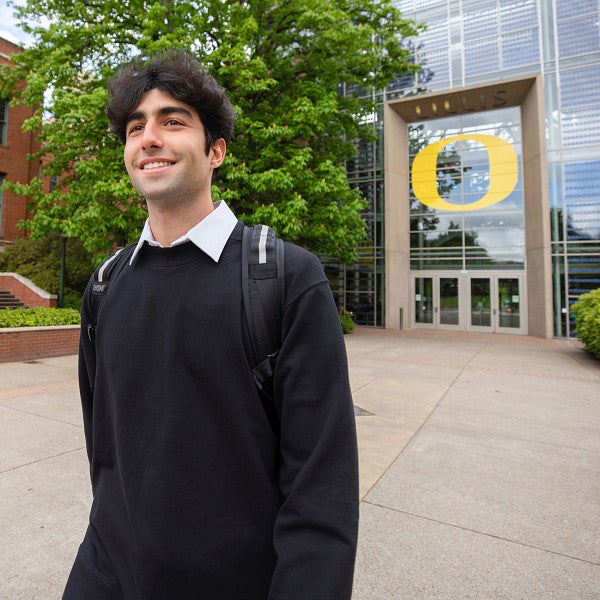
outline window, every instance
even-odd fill
[[[4,234],[3,233],[3,203],[4,187],[4,183],[5,175],[4,173],[0,173],[0,235]]]
[[[0,145],[6,145],[7,141],[8,117],[9,105],[9,101],[5,99],[0,99]]]
[[[489,150],[473,139],[450,143],[437,155],[436,168],[429,174],[437,183],[437,192],[441,199],[454,206],[456,210],[423,204],[411,188],[410,207],[410,246],[411,270],[443,269],[448,270],[504,269],[521,270],[525,268],[525,249],[523,191],[521,180],[500,202],[481,208],[476,207],[476,202],[485,195],[490,186]],[[411,161],[430,143],[459,134],[482,134],[507,140],[517,155],[517,172],[522,173],[520,111],[515,107],[461,116],[437,119],[409,125],[409,149]],[[465,206],[474,205],[472,209]]]

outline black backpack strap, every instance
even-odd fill
[[[91,343],[95,343],[96,333],[96,329],[100,307],[108,291],[111,277],[114,279],[120,272],[130,259],[137,244],[133,244],[125,248],[120,249],[107,259],[96,269],[90,297],[91,307],[90,321],[87,325],[87,334]]]
[[[274,429],[278,431],[278,419],[275,419],[272,383],[274,368],[281,344],[281,327],[285,288],[284,263],[284,245],[271,228],[263,225],[256,225],[252,227],[244,227],[242,245],[242,294],[246,321],[249,332],[249,347],[247,351],[255,381],[268,416]]]

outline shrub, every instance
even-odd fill
[[[352,332],[355,326],[351,313],[345,309],[341,308],[339,311],[339,315],[340,321],[342,328],[344,334]]]
[[[572,310],[574,314],[576,327],[576,335],[584,345],[587,351],[600,360],[600,288],[589,292],[581,295],[576,303],[572,304]]]
[[[52,294],[58,294],[60,277],[61,247],[61,237],[57,234],[52,234],[41,240],[35,240],[31,238],[20,239],[0,253],[0,272],[15,272],[31,280],[37,286]],[[94,267],[93,257],[83,247],[80,241],[70,238],[66,243],[64,295],[63,302],[65,307],[79,308],[81,297]]]
[[[62,325],[73,325],[80,324],[80,315],[77,310],[70,308],[46,308],[39,307],[35,308],[27,308],[5,309],[0,310],[0,328],[25,327],[51,326]]]

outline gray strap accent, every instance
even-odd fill
[[[102,283],[104,281],[103,277],[106,270],[109,265],[113,262],[123,249],[124,248],[121,248],[110,257],[106,260],[104,262],[101,266],[98,272],[98,282]]]
[[[258,249],[259,257],[258,264],[265,264],[267,261],[267,236],[269,231],[268,226],[262,225],[260,235]]]

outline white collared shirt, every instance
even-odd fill
[[[171,247],[190,241],[214,260],[218,262],[221,254],[231,234],[237,223],[238,219],[224,201],[220,201],[214,204],[214,210],[192,228],[184,235],[173,242]],[[163,247],[153,236],[148,219],[147,219],[138,242],[130,260],[131,265],[145,241],[151,246]]]

